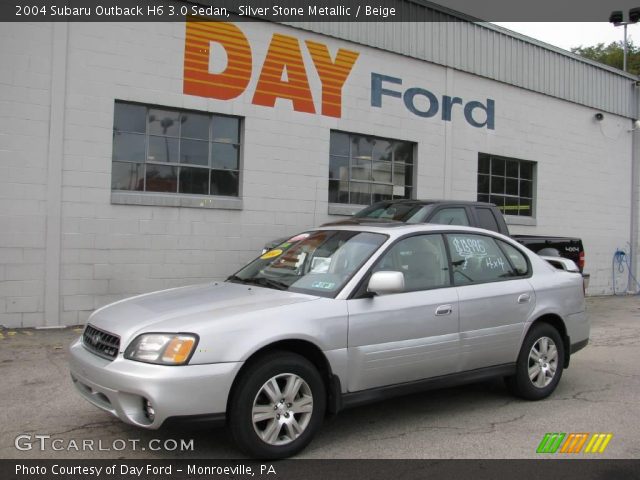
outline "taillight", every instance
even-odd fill
[[[584,251],[580,251],[579,256],[578,265],[581,272],[584,268],[585,264],[585,255]]]

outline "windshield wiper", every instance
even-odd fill
[[[289,285],[283,282],[263,277],[243,279],[235,275],[229,276],[226,281],[255,285],[280,290],[287,290],[289,287]]]

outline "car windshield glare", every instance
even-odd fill
[[[344,285],[364,263],[387,239],[387,235],[369,232],[338,230],[318,230],[297,235],[260,256],[229,278],[228,281],[255,285],[282,290],[286,290],[328,297],[334,297]]]

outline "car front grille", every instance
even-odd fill
[[[120,345],[120,337],[96,328],[91,325],[87,325],[83,334],[83,345],[90,351],[104,358],[112,360],[115,359],[118,353]]]

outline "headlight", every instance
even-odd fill
[[[143,334],[137,337],[127,348],[125,352],[125,358],[148,363],[168,365],[182,365],[187,363],[191,356],[198,341],[198,336],[194,334],[175,334],[155,333],[153,334]]]

